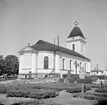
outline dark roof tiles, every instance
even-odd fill
[[[83,34],[80,28],[76,26],[77,27],[74,27],[70,33],[69,37],[67,38],[73,37],[80,36],[85,39],[86,39]]]
[[[51,51],[57,51],[68,54],[82,58],[87,59],[89,61],[91,60],[82,55],[76,52],[66,48],[56,45],[53,44],[42,40],[40,40],[35,44],[36,45],[30,46],[36,50],[40,50]]]

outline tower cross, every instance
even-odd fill
[[[80,23],[76,21],[74,23],[75,27],[76,26]]]

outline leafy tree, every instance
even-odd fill
[[[19,67],[19,63],[18,58],[14,55],[7,55],[5,58],[5,74],[7,74],[7,76],[12,75],[10,74],[16,75],[14,74],[18,74]]]
[[[2,55],[0,55],[0,77],[2,75],[5,69],[5,62]]]

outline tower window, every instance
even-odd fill
[[[73,44],[72,47],[73,51],[75,51],[75,44]]]
[[[46,55],[44,58],[44,69],[48,69],[48,65],[49,59]]]
[[[62,62],[63,70],[65,67],[64,68],[65,65],[65,59],[63,58]]]
[[[70,69],[71,71],[71,67],[72,63],[71,65],[72,61],[71,59],[70,61]]]

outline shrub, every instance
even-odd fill
[[[107,93],[107,89],[105,88],[103,89],[99,90],[101,89],[96,89],[95,92],[106,93]]]
[[[92,80],[88,78],[84,78],[86,79],[77,79],[77,83],[81,83],[92,84]]]
[[[15,103],[11,104],[14,105],[44,105],[44,103],[40,103],[39,101],[35,100],[33,101],[26,101]]]
[[[107,93],[94,93],[94,96],[103,97],[107,97]]]
[[[37,100],[32,101],[34,100],[30,101],[27,101],[15,103],[11,104],[14,105],[60,105],[62,104],[54,103],[48,103],[50,104],[42,102],[41,102]]]
[[[36,90],[32,89],[28,89],[24,90],[25,89],[20,89],[18,90],[9,90],[7,93],[7,97],[24,97],[28,98],[29,97],[30,98],[43,99],[57,96],[58,94],[59,93],[54,90],[43,90],[45,89],[38,90],[34,89]]]
[[[64,78],[60,78],[59,81],[60,83],[64,83]]]
[[[67,92],[72,93],[76,93],[81,92],[81,88],[80,87],[76,87],[74,88],[69,88],[68,87]]]
[[[0,93],[5,94],[7,92],[7,88],[6,88],[5,84],[0,84]]]

